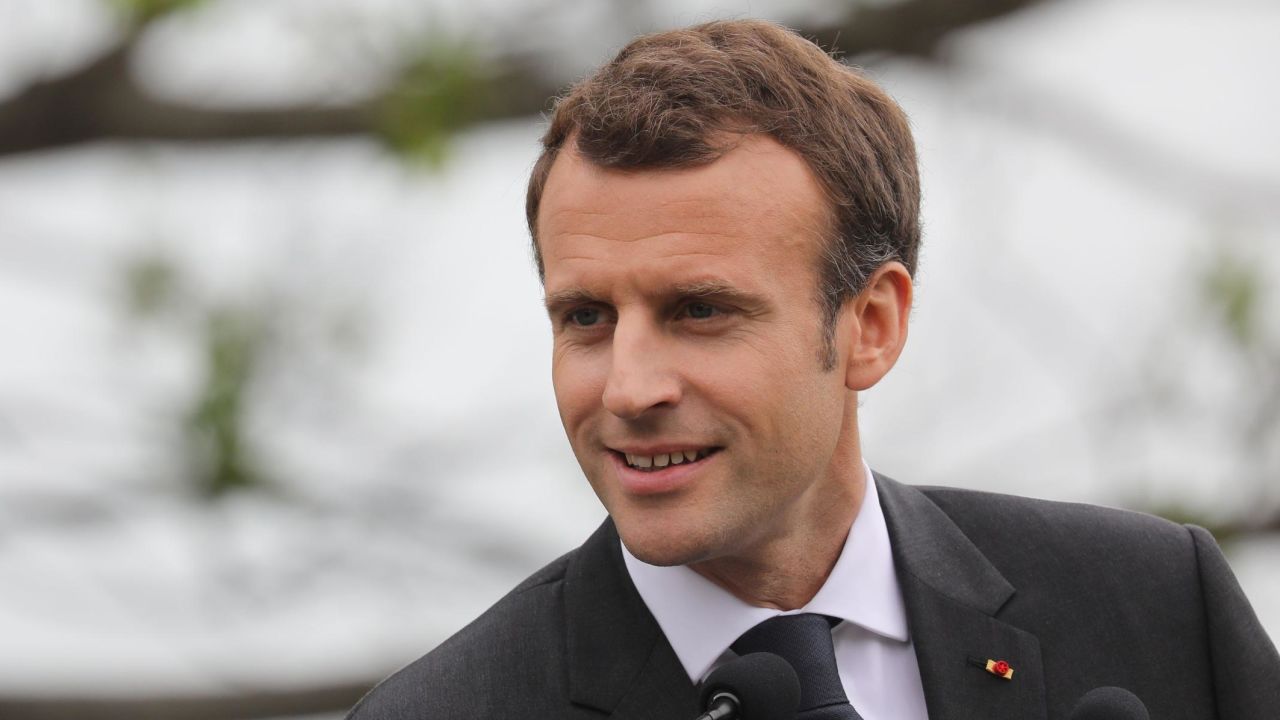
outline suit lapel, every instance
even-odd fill
[[[570,561],[564,585],[566,644],[570,701],[611,714],[617,720],[692,718],[698,714],[696,690],[633,584],[623,562],[618,539],[612,520],[606,520]]]
[[[876,479],[908,615],[908,623],[921,674],[930,720],[960,720],[964,718],[983,718],[987,720],[1038,720],[1046,716],[1040,649],[1036,636],[997,619],[1000,610],[1016,591],[945,513],[919,491],[877,474]],[[982,667],[987,660],[1005,660],[1013,670],[1012,680],[998,677]]]

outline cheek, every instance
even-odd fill
[[[745,358],[717,375],[716,394],[721,400],[720,404],[747,426],[747,432],[755,434],[763,444],[759,450],[770,457],[770,461],[790,465],[807,462],[804,458],[818,458],[831,451],[842,426],[844,407],[844,385],[839,373],[823,372],[810,343],[797,342],[789,347],[779,346],[771,356]]]
[[[748,414],[775,412],[793,404],[805,402],[805,395],[812,394],[812,388],[819,380],[813,377],[819,370],[815,353],[802,351],[803,345],[786,336],[765,338],[752,338],[756,342],[745,343],[712,357],[690,358],[687,364],[706,387],[727,404],[738,407]]]
[[[553,353],[552,364],[552,380],[554,393],[562,421],[572,440],[574,429],[589,417],[601,403],[605,377],[590,353],[557,348]]]

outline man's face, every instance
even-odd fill
[[[856,464],[855,395],[845,387],[843,372],[822,370],[823,332],[816,296],[818,239],[827,221],[822,189],[800,156],[765,136],[748,136],[715,163],[694,169],[620,172],[598,168],[565,148],[551,170],[540,206],[538,236],[545,269],[545,291],[554,334],[553,382],[561,418],[578,462],[634,555],[655,565],[685,564],[721,558],[747,558],[768,543],[802,532],[841,492]]]

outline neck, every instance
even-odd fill
[[[739,555],[720,557],[688,565],[692,569],[752,606],[794,610],[807,604],[824,584],[840,555],[850,529],[860,510],[865,493],[866,478],[860,452],[854,446],[851,467],[843,469],[828,486],[811,488],[809,497],[801,502],[797,521],[790,522],[788,531],[775,537],[767,538],[749,552]]]

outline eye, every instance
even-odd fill
[[[584,307],[572,310],[567,314],[567,319],[570,324],[582,327],[588,327],[597,324],[600,319],[601,313],[598,308],[590,307]]]
[[[688,303],[685,307],[685,311],[690,318],[695,319],[709,319],[720,310],[716,307],[708,303],[697,301]]]

